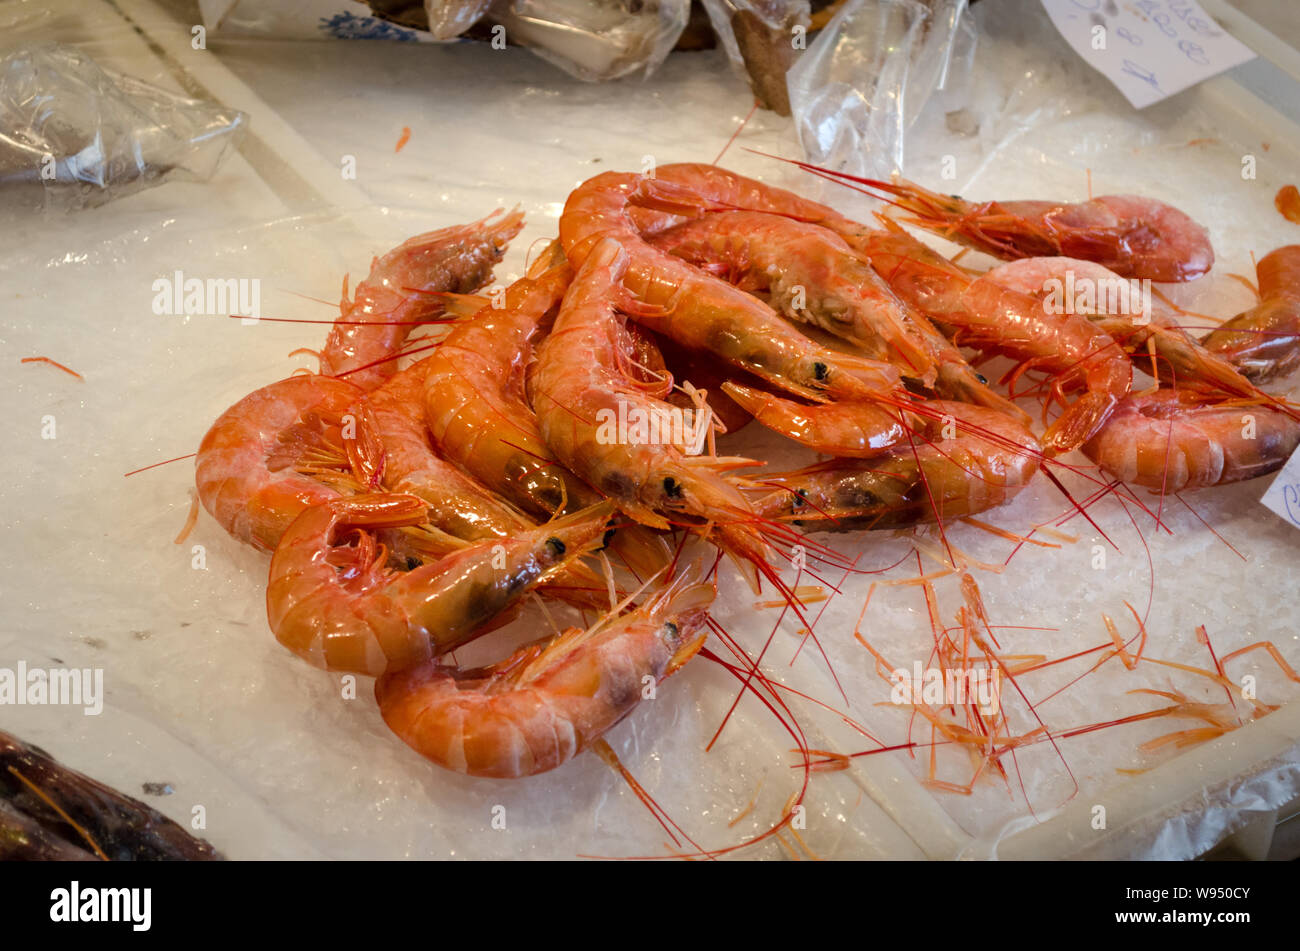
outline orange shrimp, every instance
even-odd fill
[[[1076,203],[1049,201],[997,201],[973,202],[954,196],[933,192],[907,181],[886,182],[835,173],[828,173],[894,196],[892,202],[913,215],[902,220],[974,249],[1005,259],[1060,255],[1093,261],[1125,277],[1144,278],[1160,282],[1184,282],[1207,273],[1215,262],[1207,230],[1178,209],[1157,200],[1135,195],[1107,195]]]
[[[1085,454],[1108,472],[1121,480],[1168,493],[1252,479],[1279,470],[1300,443],[1300,423],[1283,412],[1263,406],[1220,405],[1188,391],[1163,389],[1150,394],[1135,394],[1122,401],[1107,425],[1082,448]]]
[[[399,372],[355,408],[367,437],[364,442],[378,446],[380,483],[389,491],[417,496],[428,505],[427,523],[440,531],[468,541],[504,538],[533,529],[536,524],[471,476],[464,473],[432,451],[425,422],[424,401],[428,371],[433,367],[431,357]],[[543,586],[542,592],[583,607],[608,608],[607,587],[599,574],[583,563],[576,562],[555,575],[553,585]],[[586,504],[595,504],[600,498],[588,490]]]
[[[704,622],[716,589],[699,581],[699,572],[685,573],[628,614],[608,617],[587,630],[569,629],[549,641],[526,646],[494,666],[466,671],[432,663],[385,675],[376,682],[375,691],[382,718],[406,744],[441,767],[475,776],[514,778],[552,770],[584,750],[633,710],[649,684],[662,682],[697,653],[708,633]]]
[[[835,403],[814,407],[781,398],[762,390],[728,381],[722,385],[723,391],[762,425],[810,448],[835,455],[862,458],[880,455],[904,440],[907,432],[902,413],[880,406],[852,403]]]
[[[481,484],[432,451],[425,424],[424,397],[427,375],[432,366],[432,356],[403,369],[354,407],[361,428],[383,451],[365,480],[372,488],[380,484],[391,492],[417,495],[429,506],[428,523],[458,538],[472,541],[509,536],[533,524]]]
[[[1256,306],[1229,320],[1203,338],[1202,342],[1206,348],[1228,360],[1250,380],[1259,383],[1290,373],[1300,365],[1300,245],[1289,245],[1274,250],[1259,260],[1256,268],[1261,301]]]
[[[367,391],[376,388],[397,371],[394,363],[386,359],[398,351],[416,324],[441,316],[444,307],[434,292],[470,293],[491,281],[493,266],[499,262],[509,241],[517,235],[523,226],[523,213],[515,209],[493,222],[499,211],[473,224],[449,227],[413,237],[373,262],[368,278],[357,285],[352,302],[347,301],[345,286],[340,318],[332,328],[320,357],[320,373],[330,376],[347,376],[349,381]]]
[[[750,521],[753,514],[736,486],[723,474],[731,468],[755,464],[751,460],[687,454],[681,442],[685,429],[661,439],[618,432],[619,419],[678,419],[683,411],[645,393],[645,385],[628,374],[627,331],[613,307],[629,264],[629,256],[614,239],[604,239],[591,251],[565,296],[552,331],[539,349],[532,379],[533,403],[543,437],[557,458],[588,483],[617,502],[619,509],[641,524],[664,530],[673,525],[664,513],[691,518],[696,529],[708,532],[711,522],[721,543],[756,585],[752,567],[764,564],[767,547]],[[702,433],[693,434],[702,447]]]
[[[338,487],[327,484],[331,467],[342,480],[350,467],[343,431],[344,417],[362,391],[351,383],[323,376],[294,376],[265,386],[237,402],[217,419],[202,440],[196,458],[196,484],[203,507],[234,537],[267,553],[274,550],[288,525],[308,506],[334,499],[340,494]]]
[[[1054,391],[1063,403],[1066,389],[1082,385],[1086,392],[1069,404],[1043,435],[1044,451],[1055,455],[1078,447],[1099,430],[1118,402],[1131,390],[1132,368],[1123,350],[1104,332],[1081,315],[1047,312],[1039,301],[983,277],[973,277],[897,227],[888,232],[873,231],[859,227],[845,235],[851,245],[861,250],[901,297],[954,334],[954,342],[1003,353],[1022,361],[1022,369],[1037,368],[1057,373]]]
[[[867,460],[835,459],[792,472],[766,477],[760,483],[771,488],[753,502],[762,515],[821,531],[901,528],[935,520],[973,515],[1007,502],[1023,488],[1038,469],[1042,456],[1037,440],[1019,421],[995,411],[958,402],[930,401],[924,404],[930,414],[911,445],[897,446],[886,455]]]
[[[372,495],[324,502],[304,510],[285,533],[272,558],[267,593],[268,618],[272,631],[284,646],[313,665],[331,670],[374,675],[424,662],[469,641],[534,587],[599,545],[613,508],[607,502],[505,539],[492,539],[461,548],[437,561],[403,573],[386,568],[383,550],[366,530],[419,525],[426,519],[426,504],[411,495]],[[358,542],[352,547],[341,544],[344,537],[355,532]]]
[[[825,348],[793,329],[763,302],[644,242],[629,211],[634,203],[694,217],[707,203],[687,190],[643,176],[610,172],[588,179],[570,194],[560,221],[560,237],[570,261],[578,267],[602,238],[616,238],[630,258],[623,284],[643,305],[628,310],[635,321],[692,349],[708,351],[778,387],[811,400],[870,398],[898,388],[899,372],[890,365]]]
[[[486,306],[473,317],[457,324],[429,360],[422,400],[428,425],[435,444],[447,457],[520,507],[538,516],[549,516],[567,506],[570,511],[596,502],[598,494],[556,461],[543,440],[533,412],[526,402],[524,376],[533,358],[535,342],[549,325],[549,317],[558,306],[573,274],[562,261],[535,278],[518,281],[506,290],[503,307]]]
[[[867,356],[896,363],[905,377],[936,390],[941,396],[986,406],[1028,420],[1018,407],[994,391],[926,317],[899,299],[866,260],[840,237],[825,227],[766,212],[721,212],[662,231],[649,238],[651,244],[699,266],[726,272],[727,279],[747,290],[767,291],[773,305],[787,318],[806,321],[856,346]]]
[[[1042,257],[1012,261],[989,270],[984,277],[1012,290],[1043,300],[1044,307],[1068,304],[1077,312],[1085,316],[1125,349],[1133,359],[1139,360],[1153,350],[1156,356],[1155,365],[1144,364],[1153,377],[1180,387],[1198,383],[1236,396],[1256,395],[1256,388],[1227,361],[1189,336],[1167,312],[1142,299],[1143,291],[1116,273],[1096,263],[1067,257]]]
[[[905,377],[930,385],[935,378],[934,356],[921,340],[912,315],[883,280],[835,234],[821,227],[762,212],[735,211],[717,213],[681,224],[647,238],[652,246],[712,272],[747,291],[766,293],[772,306],[786,318],[809,323],[857,345],[868,357],[895,363]]]

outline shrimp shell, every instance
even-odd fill
[[[339,491],[316,478],[297,472],[296,462],[326,444],[337,446],[340,468],[347,464],[339,424],[362,391],[349,382],[310,374],[277,381],[247,395],[221,414],[202,440],[196,458],[196,486],[203,506],[230,535],[263,551],[273,551],[289,524],[308,506],[339,497]]]
[[[1134,395],[1121,402],[1108,424],[1082,448],[1086,455],[1113,476],[1124,481],[1169,493],[1257,478],[1281,468],[1300,442],[1300,423],[1281,412],[1264,406],[1224,406],[1204,403],[1192,393],[1166,389],[1143,395]]]
[[[549,771],[571,759],[632,712],[649,684],[657,684],[677,670],[698,650],[707,634],[706,611],[716,592],[713,585],[699,582],[699,572],[688,572],[625,616],[608,618],[588,630],[569,629],[546,644],[529,645],[492,667],[466,671],[431,663],[379,678],[374,688],[383,720],[405,743],[441,767],[475,776],[514,778]]]
[[[1260,383],[1288,374],[1300,366],[1300,245],[1289,245],[1274,250],[1259,260],[1256,269],[1261,300],[1256,306],[1236,316],[1205,336],[1202,342],[1207,349],[1231,362],[1250,380]]]
[[[517,209],[509,213],[496,212],[477,222],[433,231],[413,237],[374,261],[368,277],[357,285],[352,302],[342,299],[340,320],[335,323],[320,354],[320,373],[330,376],[344,376],[364,390],[372,390],[397,372],[395,362],[385,359],[397,353],[417,322],[439,318],[445,309],[436,292],[471,293],[491,281],[493,266],[500,261],[507,245],[523,227],[523,214]]]
[[[323,669],[374,675],[426,661],[469,641],[532,588],[600,544],[612,507],[608,502],[505,539],[482,541],[404,573],[387,570],[364,530],[355,549],[340,545],[343,536],[357,530],[421,525],[426,515],[423,501],[411,495],[370,495],[354,499],[339,499],[306,509],[291,525],[272,558],[266,598],[269,624],[279,641],[296,655]]]

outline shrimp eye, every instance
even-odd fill
[[[602,538],[602,548],[607,547],[610,541],[615,536],[617,529],[610,527],[612,528],[607,529]]]
[[[413,557],[408,557],[407,562],[407,570],[409,571],[414,570],[420,565],[420,561]]]
[[[666,477],[663,481],[663,488],[666,495],[670,498],[681,498],[682,493],[681,486],[671,477]]]
[[[546,540],[546,545],[553,557],[560,557],[564,555],[567,549],[563,541],[554,537],[552,537]]]
[[[979,382],[984,385],[987,385],[988,381],[987,377],[982,374],[977,372],[976,376]]]
[[[676,638],[679,634],[679,627],[673,622],[666,622],[664,626],[665,631],[670,638]]]
[[[801,508],[806,504],[807,494],[807,490],[799,489],[794,492],[794,499],[791,506],[795,509]]]
[[[819,361],[814,363],[813,366],[814,375],[817,380],[825,380],[829,374],[826,364]]]

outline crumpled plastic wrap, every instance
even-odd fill
[[[479,21],[489,8],[491,0],[424,0],[424,7],[428,20],[429,31],[437,40],[452,40]]]
[[[601,81],[637,75],[648,76],[668,55],[689,21],[690,0],[494,0],[490,17],[505,27],[509,37],[576,78],[588,81]]]
[[[213,103],[184,97],[131,77],[109,74],[81,50],[57,43],[0,52],[0,187],[1,203],[10,210],[41,208],[72,210],[98,205],[173,177],[207,180],[242,137],[249,121],[245,114]]]
[[[975,29],[966,15],[967,0],[935,0],[930,6],[913,0],[848,0],[791,68],[787,77],[791,107],[805,157],[812,163],[860,175],[879,176],[904,169],[906,135],[937,91],[966,85],[975,49]]]

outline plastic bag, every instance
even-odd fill
[[[424,8],[427,15],[429,31],[438,40],[452,40],[474,25],[487,11],[490,5],[490,0],[424,0]]]
[[[71,210],[98,205],[176,176],[197,180],[209,179],[230,149],[238,144],[247,126],[247,115],[212,103],[183,97],[131,77],[107,73],[82,51],[59,43],[13,50],[0,57],[0,194],[9,209],[57,208]]]
[[[904,138],[937,89],[964,85],[957,72],[969,75],[976,37],[965,11],[968,0],[935,0],[931,7],[914,0],[849,0],[794,65],[787,76],[791,104],[801,145],[809,162],[856,174],[880,176],[905,167]]]
[[[794,62],[796,50],[803,48],[803,37],[796,32],[797,27],[806,32],[810,22],[810,3],[806,0],[702,0],[714,29],[734,68],[747,76],[754,94],[762,106],[783,115],[792,114],[785,76]]]
[[[490,17],[505,27],[510,38],[533,50],[537,55],[584,81],[602,81],[633,75],[648,76],[668,55],[689,21],[690,0],[494,0]]]

